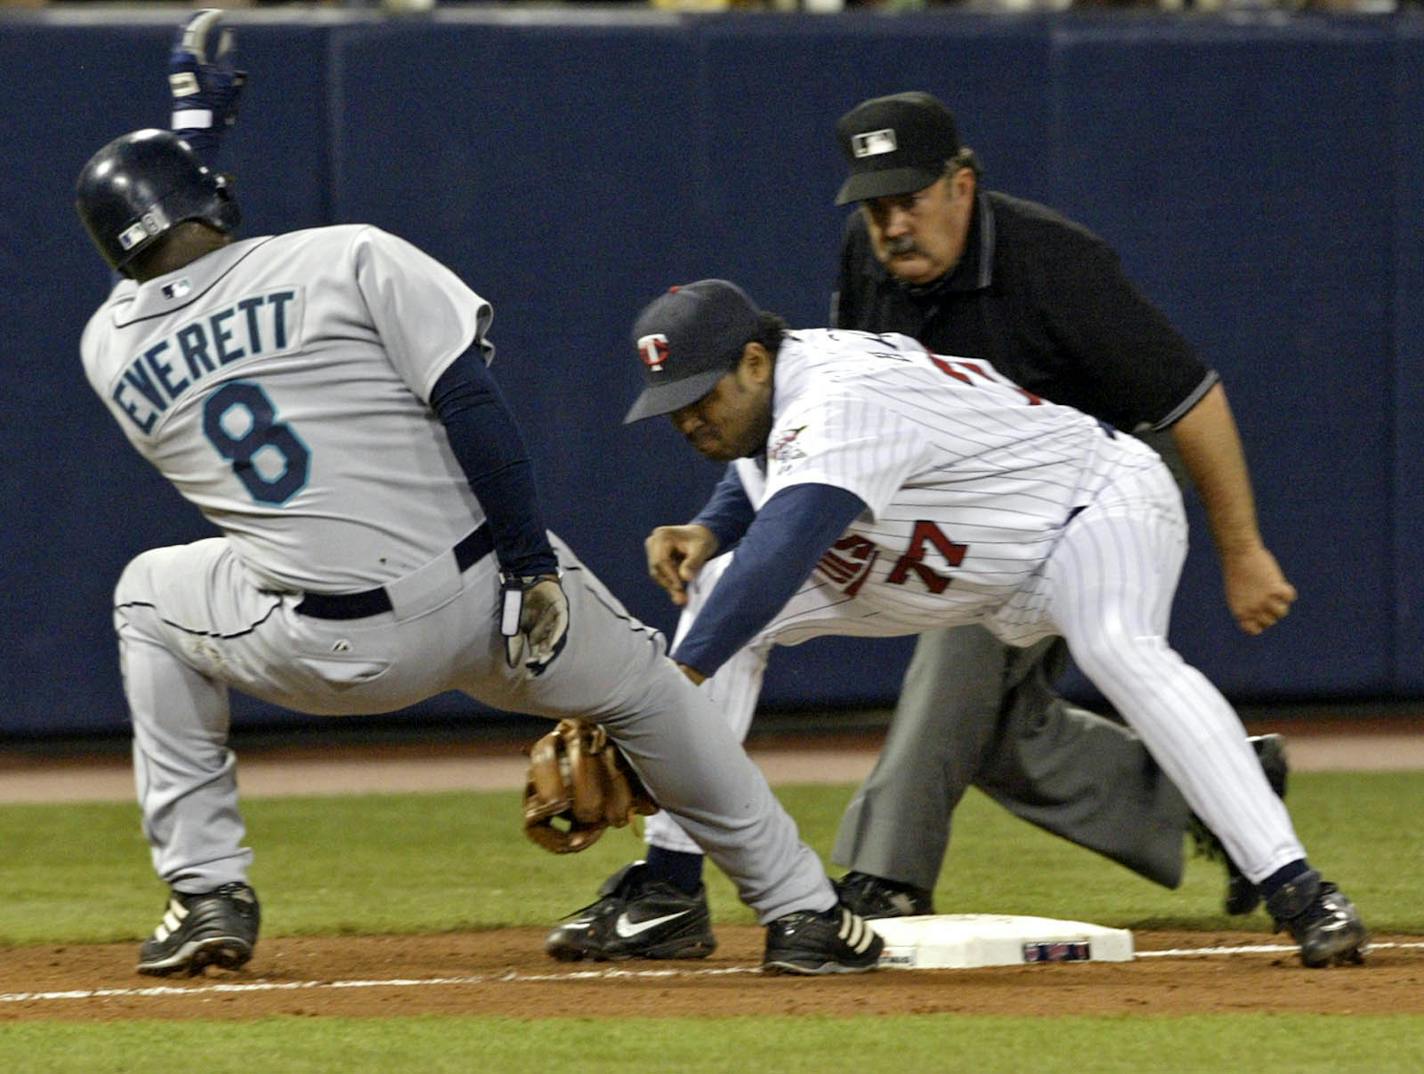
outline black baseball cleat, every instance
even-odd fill
[[[600,887],[598,900],[573,914],[569,920],[553,929],[546,938],[546,953],[561,961],[614,961],[630,959],[703,959],[715,951],[716,941],[711,929],[705,886],[700,886],[696,894],[691,896],[667,882],[647,880],[645,862],[637,861],[616,872]]]
[[[854,913],[866,919],[874,919],[934,914],[932,892],[862,872],[852,871],[838,880],[833,881],[840,902]]]
[[[774,920],[767,926],[766,943],[762,972],[769,974],[821,975],[864,972],[875,969],[885,942],[863,918],[840,904],[826,911],[797,911]]]
[[[1197,853],[1211,859],[1223,861],[1227,872],[1227,890],[1223,905],[1226,913],[1235,916],[1245,915],[1256,909],[1261,903],[1261,894],[1258,888],[1244,875],[1226,852],[1219,840],[1194,814],[1190,819],[1189,829],[1195,841]],[[1288,764],[1283,737],[1277,733],[1248,738],[1274,793],[1283,800],[1286,794]]]
[[[152,936],[142,946],[136,972],[149,975],[164,976],[179,973],[198,975],[209,965],[235,970],[249,961],[256,945],[260,922],[260,908],[254,890],[246,883],[232,882],[207,893],[195,894],[172,892],[162,921]]]
[[[1300,946],[1301,961],[1308,967],[1317,968],[1335,964],[1363,962],[1368,944],[1368,932],[1352,902],[1334,884],[1324,881],[1318,872],[1309,870],[1274,893],[1267,902],[1267,908],[1276,923],[1276,932],[1286,928]]]

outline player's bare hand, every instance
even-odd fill
[[[649,573],[653,580],[667,591],[674,605],[683,606],[687,603],[686,584],[695,578],[701,568],[718,550],[718,541],[709,529],[698,524],[657,527],[644,542]]]
[[[1223,579],[1228,606],[1239,627],[1249,635],[1258,635],[1286,616],[1297,597],[1297,590],[1287,579],[1273,555],[1263,546],[1256,546],[1222,556]]]
[[[512,668],[522,668],[531,676],[540,675],[562,650],[566,638],[569,621],[568,602],[556,575],[543,575],[525,587],[516,579],[506,579],[501,630],[505,638],[507,664]]]

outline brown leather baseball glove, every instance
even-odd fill
[[[553,853],[579,852],[595,843],[607,826],[625,827],[634,815],[650,815],[659,809],[634,771],[600,725],[565,718],[530,748],[530,761],[523,808],[525,833],[531,840]]]

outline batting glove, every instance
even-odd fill
[[[507,574],[502,577],[501,633],[504,637],[507,663],[512,669],[522,667],[530,677],[541,675],[564,648],[569,622],[568,602],[557,576],[552,574],[526,577]]]
[[[222,25],[222,10],[203,8],[178,28],[169,62],[169,81],[172,98],[172,129],[205,159],[217,150],[222,131],[236,122],[238,101],[246,80],[246,72],[235,68],[236,46],[233,29]]]

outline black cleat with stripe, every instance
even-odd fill
[[[171,892],[163,919],[153,935],[142,946],[137,971],[142,974],[161,976],[182,973],[198,975],[210,964],[227,969],[236,969],[249,962],[256,944],[260,920],[260,908],[254,891],[248,884],[233,882],[206,893],[194,894]]]
[[[823,912],[805,911],[794,912],[772,921],[767,927],[766,945],[762,971],[769,974],[823,975],[837,973],[858,973],[875,969],[884,946],[882,938],[874,932],[866,921],[841,904]]]

